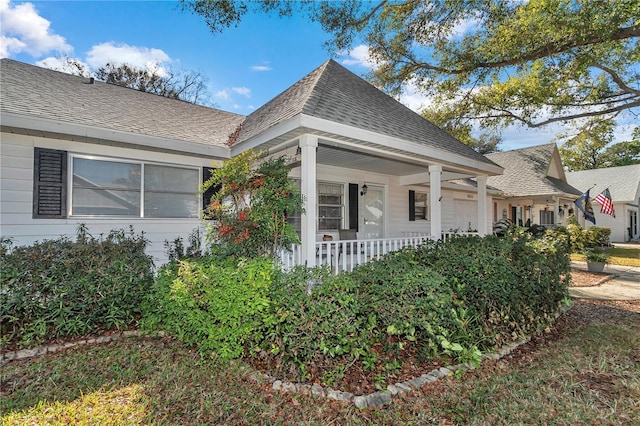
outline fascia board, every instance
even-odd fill
[[[91,138],[165,150],[174,151],[195,155],[225,159],[230,158],[230,149],[226,147],[215,146],[139,134],[78,124],[3,112],[0,116],[0,122],[3,126],[68,135]]]
[[[300,115],[297,115],[276,125],[250,139],[234,144],[231,148],[231,155],[235,156],[247,150],[254,149],[258,149],[263,145],[289,132],[291,132],[301,127],[301,120]]]
[[[306,128],[317,130],[322,132],[333,133],[352,138],[369,141],[378,145],[389,148],[399,149],[412,154],[421,155],[425,155],[425,146],[389,136],[366,130],[361,129],[327,120],[305,115],[302,115],[300,125]],[[483,171],[491,175],[498,175],[503,173],[502,167],[474,160],[439,149],[429,147],[429,157],[433,158],[437,161],[443,162]]]

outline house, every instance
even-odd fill
[[[200,225],[203,202],[198,187],[213,167],[247,149],[265,149],[272,155],[299,155],[299,165],[292,168],[291,176],[299,180],[307,211],[299,219],[301,242],[295,261],[311,265],[344,251],[344,247],[330,246],[323,257],[322,236],[328,234],[339,239],[341,229],[355,230],[356,240],[394,248],[408,243],[406,239],[417,234],[440,238],[447,229],[475,230],[482,235],[490,232],[492,198],[500,193],[487,188],[487,180],[502,173],[502,168],[330,59],[247,117],[45,69],[3,58],[0,70],[1,106],[1,180],[0,233],[20,244],[72,234],[82,222],[93,235],[131,226],[151,241],[149,252],[160,264],[166,260],[163,241],[186,235]],[[474,178],[476,185],[463,185],[456,181]]]
[[[487,184],[502,191],[503,195],[494,197],[493,204],[493,220],[509,219],[519,226],[536,224],[548,227],[567,224],[568,217],[574,213],[574,201],[583,193],[568,183],[556,143],[550,143],[542,145],[507,151],[488,154],[487,157],[504,168],[504,174],[488,177]]]
[[[583,193],[590,189],[590,195],[593,199],[604,190],[609,189],[615,212],[615,217],[600,212],[599,203],[593,202],[596,225],[611,228],[611,242],[623,242],[636,240],[640,237],[638,223],[638,214],[640,202],[640,164],[633,165],[571,172],[567,173],[568,182],[573,186],[580,189]],[[588,227],[594,226],[588,220],[584,225]]]

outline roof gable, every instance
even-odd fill
[[[640,164],[633,165],[580,171],[567,173],[567,180],[573,186],[583,191],[592,188],[591,193],[594,197],[608,187],[612,198],[613,202],[626,202],[635,203],[638,199],[640,188]]]
[[[446,151],[485,163],[492,164],[489,160],[432,123],[353,73],[333,60],[328,60],[285,91],[248,116],[237,139],[238,142],[243,142],[280,123],[296,116],[302,114],[405,140],[411,142]]]
[[[505,169],[503,175],[489,177],[487,183],[503,191],[510,196],[527,196],[559,194],[581,195],[579,191],[567,183],[563,170],[557,147],[554,143],[542,145],[514,150],[488,154],[487,157]]]

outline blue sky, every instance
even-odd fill
[[[1,31],[0,56],[55,69],[59,58],[66,56],[77,59],[93,70],[108,62],[125,62],[138,66],[154,66],[160,69],[199,71],[205,76],[211,103],[220,109],[246,115],[271,99],[328,59],[331,55],[322,44],[330,38],[318,25],[300,17],[291,19],[248,14],[237,28],[230,28],[222,33],[212,34],[201,17],[182,11],[175,1],[28,1],[0,0]],[[548,143],[561,128],[556,126],[533,130],[518,127],[505,129],[501,148],[505,150]],[[369,71],[366,46],[356,46],[351,51],[338,54],[333,58],[359,76]],[[418,112],[427,100],[408,87],[406,92],[399,100]]]

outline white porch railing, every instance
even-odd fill
[[[316,251],[316,266],[329,265],[336,274],[342,271],[350,271],[356,266],[367,262],[374,259],[378,259],[390,252],[397,251],[407,247],[415,247],[425,242],[430,237],[426,235],[420,236],[409,236],[396,238],[357,240],[324,241],[315,243]],[[289,252],[283,252],[280,257],[282,267],[286,270],[294,266],[302,263],[301,246],[295,244]]]
[[[316,261],[317,266],[329,265],[336,274],[342,271],[350,271],[356,266],[381,257],[390,252],[397,251],[407,247],[416,247],[428,240],[433,239],[429,234],[418,232],[406,232],[403,237],[380,239],[324,241],[315,243]],[[302,258],[302,250],[300,245],[293,245],[290,251],[283,251],[280,256],[281,267],[286,270],[303,263]],[[448,240],[456,236],[463,236],[478,235],[477,232],[452,232],[442,232],[442,240]]]
[[[442,239],[446,241],[454,237],[459,236],[477,236],[480,234],[477,232],[471,232],[463,231],[465,232],[459,231],[449,231],[447,232],[442,232]]]

